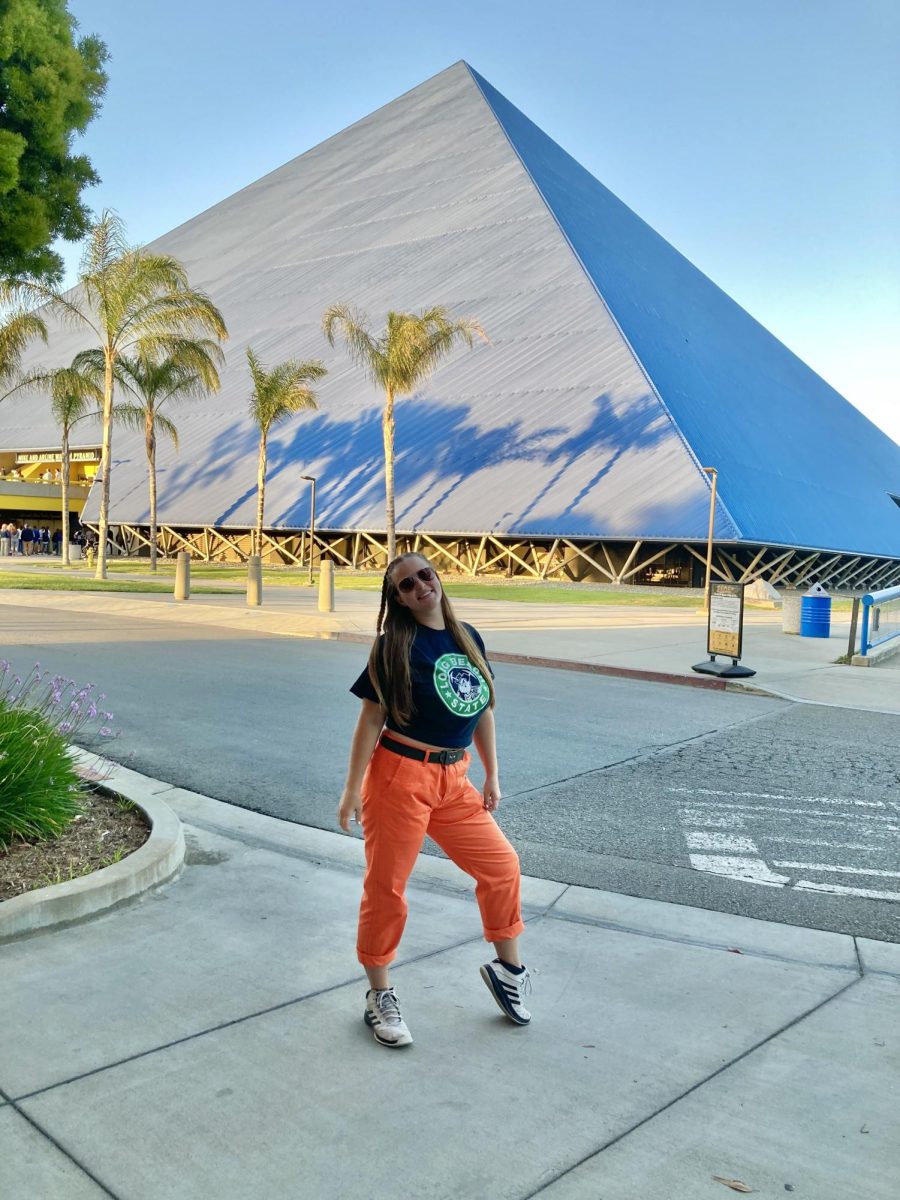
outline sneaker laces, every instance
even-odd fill
[[[381,990],[376,989],[375,1002],[380,1015],[386,1024],[396,1024],[402,1022],[402,1018],[398,1000],[392,988]]]
[[[533,992],[531,978],[531,974],[528,968],[523,968],[522,972],[518,973],[510,971],[505,972],[509,978],[513,980],[518,988],[521,997]],[[494,961],[503,965],[498,958]]]

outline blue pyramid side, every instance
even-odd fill
[[[890,496],[900,494],[900,448],[730,298],[473,70],[472,74],[497,119],[693,451],[704,465],[717,466],[722,497],[746,541],[900,556],[900,508]]]

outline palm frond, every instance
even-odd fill
[[[249,414],[265,438],[272,425],[301,410],[318,408],[317,400],[311,385],[327,375],[327,370],[319,360],[287,360],[278,364],[270,370],[266,370],[251,348],[247,347],[247,357],[253,383],[249,404]]]
[[[324,313],[322,323],[323,332],[332,348],[339,333],[342,337],[350,355],[367,373],[376,384],[382,384],[385,367],[385,356],[383,343],[371,334],[368,319],[365,314],[347,304],[332,304]]]
[[[163,435],[169,437],[177,450],[179,444],[177,429],[170,419],[160,414],[157,414],[155,425],[156,430]]]
[[[47,343],[47,331],[45,323],[36,313],[29,311],[18,311],[10,314],[0,327],[0,384],[4,385],[14,380],[20,369],[21,358],[30,342],[36,337]]]
[[[145,409],[141,405],[126,403],[113,405],[112,412],[112,418],[114,423],[140,432],[144,430],[146,425]]]

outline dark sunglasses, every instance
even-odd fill
[[[435,578],[435,571],[430,567],[425,567],[418,570],[412,575],[404,578],[397,582],[396,586],[398,591],[405,593],[409,593],[415,588],[417,579],[423,582],[429,582]]]

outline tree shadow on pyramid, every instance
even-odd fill
[[[398,528],[421,528],[436,518],[460,487],[484,472],[500,468],[513,499],[530,477],[528,466],[556,467],[523,507],[503,515],[503,528],[526,531],[530,518],[581,460],[600,458],[598,465],[556,518],[568,526],[574,509],[588,499],[623,456],[651,450],[676,433],[650,392],[624,405],[605,393],[594,400],[590,422],[576,431],[560,421],[524,433],[525,414],[485,429],[478,426],[478,406],[417,397],[397,402],[395,468]],[[298,477],[301,472],[317,475],[317,522],[321,529],[383,528],[384,496],[383,448],[380,405],[370,405],[352,418],[334,418],[322,409],[289,423],[271,441],[267,488],[267,526],[303,529],[309,520],[309,489]],[[207,448],[201,463],[179,464],[165,483],[166,508],[188,493],[222,486],[223,476],[245,485],[213,523],[252,523],[255,516],[257,435],[252,428],[222,428]],[[546,529],[549,517],[542,515],[540,525]],[[543,392],[533,402],[547,403]],[[532,398],[522,393],[522,404]]]

